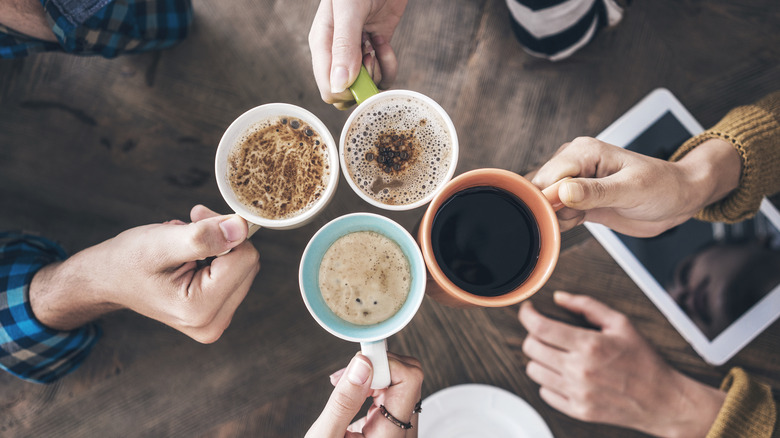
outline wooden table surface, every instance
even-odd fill
[[[134,226],[187,216],[197,202],[226,213],[213,176],[213,155],[223,131],[242,111],[267,102],[286,102],[309,108],[337,135],[348,115],[321,102],[312,76],[307,38],[318,0],[195,0],[195,26],[189,39],[171,50],[107,60],[48,53],[0,63],[0,230],[27,229],[59,241],[71,254]],[[401,62],[396,87],[421,91],[436,100],[450,113],[460,137],[461,155],[456,174],[479,167],[500,167],[524,173],[544,162],[561,144],[579,135],[595,135],[657,86],[669,88],[704,126],[711,126],[733,106],[754,101],[780,86],[780,11],[776,0],[633,1],[620,26],[605,32],[567,61],[553,63],[529,57],[513,38],[503,0],[412,0],[393,41]],[[360,200],[343,180],[332,203],[313,223],[293,231],[262,230],[252,239],[261,254],[262,269],[222,339],[204,346],[153,320],[123,310],[100,319],[104,336],[83,366],[54,385],[34,385],[0,374],[0,436],[64,437],[81,436],[234,436],[301,437],[320,412],[331,390],[327,375],[345,365],[358,347],[329,335],[309,316],[299,295],[297,265],[306,242],[321,225],[342,214],[360,211],[383,213]],[[521,345],[525,332],[516,320],[517,308],[459,310],[426,299],[414,321],[389,340],[390,350],[420,358],[425,366],[424,397],[454,384],[483,383],[508,389],[528,401],[541,415],[557,437],[629,437],[642,435],[613,427],[578,422],[552,409],[538,397],[538,387],[525,376]],[[775,324],[721,368],[706,365],[583,227],[565,234],[563,255],[548,285],[532,299],[543,312],[565,317],[551,302],[555,288],[590,294],[629,315],[638,328],[674,367],[715,386],[731,366],[740,366],[780,389],[780,325]],[[423,212],[419,210],[385,214],[410,229]]]

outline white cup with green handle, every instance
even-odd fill
[[[364,66],[350,89],[358,104],[348,118],[341,133],[339,143],[339,156],[342,172],[351,188],[364,200],[372,205],[388,210],[410,210],[427,204],[453,176],[457,165],[459,149],[457,134],[453,123],[446,111],[434,100],[418,92],[398,89],[379,92]]]

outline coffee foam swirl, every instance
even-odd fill
[[[301,120],[293,117],[279,116],[258,122],[241,135],[228,156],[228,180],[233,191],[237,198],[247,209],[261,217],[271,219],[285,219],[294,217],[310,209],[322,196],[327,186],[330,176],[329,156],[327,146],[318,132]]]
[[[406,95],[378,100],[369,107],[360,108],[345,137],[344,152],[346,166],[350,177],[359,189],[371,198],[388,205],[408,205],[426,197],[436,189],[448,173],[451,164],[452,144],[451,135],[445,122],[436,110],[425,102]]]

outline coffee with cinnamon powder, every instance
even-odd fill
[[[311,208],[324,193],[332,174],[329,164],[328,149],[320,134],[309,125],[298,118],[283,116],[277,116],[256,123],[240,137],[229,154],[228,163],[228,181],[237,198],[247,209],[261,217],[271,219],[285,219],[297,216]]]

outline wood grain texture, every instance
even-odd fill
[[[186,216],[196,202],[227,212],[213,178],[214,150],[225,128],[246,109],[268,102],[287,102],[309,108],[337,136],[348,115],[321,102],[312,76],[307,38],[318,0],[213,1],[195,0],[195,25],[191,38],[171,50],[107,60],[49,53],[0,63],[0,229],[27,229],[59,241],[71,254],[134,226]],[[412,0],[393,41],[401,66],[395,87],[420,91],[437,100],[452,115],[462,147],[457,173],[480,167],[500,167],[523,173],[532,170],[577,135],[595,135],[655,87],[669,88],[704,126],[712,125],[734,105],[749,103],[776,89],[780,75],[780,11],[775,0],[728,1],[658,0],[632,3],[619,27],[607,30],[569,60],[553,63],[529,57],[514,39],[503,0]],[[201,345],[161,324],[129,312],[118,312],[101,319],[104,336],[87,362],[73,374],[50,386],[33,385],[0,373],[0,437],[239,436],[302,437],[330,396],[329,374],[345,366],[358,347],[330,336],[313,321],[302,303],[297,282],[298,261],[309,238],[323,224],[341,214],[359,211],[383,213],[411,230],[423,211],[384,213],[364,203],[342,181],[330,206],[310,224],[294,231],[261,230],[253,239],[261,254],[262,270],[222,339],[213,345]],[[426,299],[412,323],[389,341],[391,350],[420,358],[426,370],[423,396],[459,383],[487,383],[513,391],[531,403],[559,437],[630,437],[643,435],[612,427],[578,422],[550,408],[538,397],[538,387],[525,376],[521,345],[525,332],[516,320],[517,308],[453,310]],[[715,386],[731,366],[740,365],[776,389],[780,388],[780,326],[775,324],[723,367],[714,368],[703,362],[586,230],[582,229],[565,234],[563,255],[550,282],[533,300],[541,311],[563,319],[568,317],[552,304],[553,289],[591,294],[629,315],[637,327],[675,368]]]

